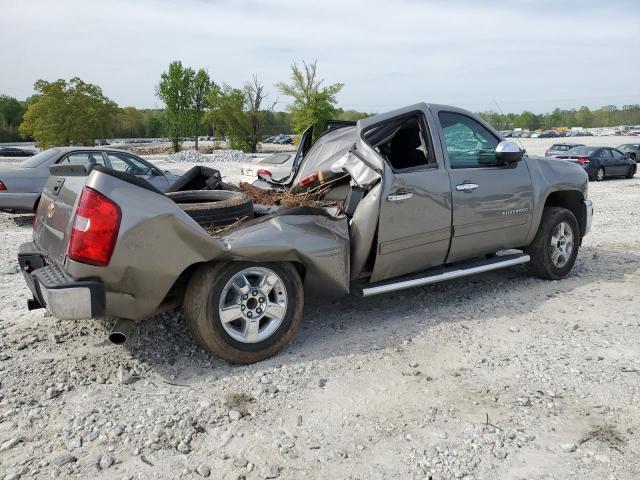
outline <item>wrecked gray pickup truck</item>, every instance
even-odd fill
[[[264,181],[272,190],[300,189],[320,180],[327,171],[339,178],[325,189],[325,198],[339,200],[332,206],[277,207],[251,204],[248,217],[221,231],[207,229],[188,208],[190,191],[165,195],[139,180],[101,167],[52,170],[34,221],[33,242],[20,246],[19,263],[34,296],[28,308],[44,307],[59,318],[118,317],[125,326],[161,311],[182,307],[186,323],[196,341],[209,352],[235,364],[257,362],[283,349],[300,324],[305,293],[374,295],[526,263],[533,274],[548,279],[560,279],[569,273],[592,218],[592,203],[587,197],[587,175],[577,164],[529,156],[513,143],[503,141],[495,130],[472,113],[453,107],[421,103],[359,121],[357,125],[335,124],[311,145],[309,131],[301,141],[292,172],[286,179]],[[117,341],[125,340],[119,326],[112,335]],[[247,205],[239,192],[226,192],[241,199],[237,205]]]

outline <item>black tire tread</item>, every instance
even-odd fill
[[[629,179],[633,178],[636,172],[636,167],[637,166],[633,165],[631,166],[630,166],[628,171],[626,175],[624,176],[628,179]]]
[[[528,270],[534,275],[543,279],[556,280],[566,277],[572,268],[575,262],[581,241],[579,225],[574,215],[569,209],[561,207],[546,207],[543,212],[539,227],[535,237],[531,244],[524,249],[525,253],[529,254],[531,259],[527,266]],[[565,266],[560,270],[552,263],[549,252],[549,239],[553,229],[563,219],[570,222],[574,233],[574,249],[571,257]]]
[[[182,210],[199,223],[204,223],[214,225],[223,225],[231,223],[245,217],[252,218],[253,214],[253,204],[251,199],[243,193],[231,190],[195,190],[170,193],[166,195],[177,203]]]
[[[183,310],[185,322],[188,330],[198,344],[206,351],[232,364],[248,364],[257,362],[272,356],[285,347],[298,329],[301,320],[304,301],[303,285],[299,273],[292,263],[265,264],[255,264],[244,262],[227,262],[223,263],[204,264],[198,268],[189,281],[183,303]],[[264,266],[272,269],[277,268],[293,282],[295,292],[287,292],[292,300],[289,307],[293,309],[293,315],[290,327],[274,342],[264,349],[255,351],[246,351],[240,350],[227,343],[211,324],[216,319],[211,317],[212,312],[208,312],[210,304],[217,305],[217,299],[210,300],[210,296],[219,282],[225,284],[231,275],[243,268],[257,265]]]

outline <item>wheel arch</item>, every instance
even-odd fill
[[[165,296],[156,313],[167,311],[180,306],[183,302],[186,289],[192,277],[199,268],[204,265],[230,263],[235,260],[213,260],[194,263],[188,266],[180,273],[171,287]],[[269,259],[269,263],[291,263],[297,271],[304,286],[307,272],[307,268],[302,262],[286,260],[281,261]],[[236,260],[238,262],[247,260]],[[265,263],[263,262],[254,262],[257,263]]]
[[[571,211],[576,218],[580,229],[581,237],[586,234],[587,222],[587,211],[584,202],[584,197],[583,193],[577,190],[564,190],[552,192],[545,198],[544,208],[551,207],[562,207]]]

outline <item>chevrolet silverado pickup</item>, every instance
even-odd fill
[[[289,176],[262,181],[273,192],[299,191],[330,178],[322,192],[328,203],[320,206],[252,205],[241,192],[204,187],[165,194],[139,178],[98,166],[53,166],[34,219],[33,241],[22,245],[17,258],[33,296],[27,307],[48,309],[54,316],[65,319],[116,317],[113,341],[122,341],[132,323],[160,312],[180,308],[192,336],[205,350],[231,363],[254,363],[275,354],[289,342],[301,322],[305,294],[369,296],[523,264],[535,275],[547,279],[560,279],[570,274],[584,236],[590,230],[593,208],[587,194],[588,178],[583,169],[573,163],[531,156],[515,144],[504,140],[490,125],[468,111],[445,105],[421,103],[358,121],[333,124],[312,145],[309,131],[302,138]],[[206,224],[207,201],[227,226],[219,229]]]

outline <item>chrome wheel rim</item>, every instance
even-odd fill
[[[274,334],[283,321],[287,311],[287,293],[282,279],[270,269],[262,267],[250,267],[238,272],[227,282],[222,291],[219,304],[219,318],[223,328],[234,340],[244,343],[257,343],[265,340]]]
[[[562,222],[556,226],[551,237],[551,259],[554,265],[558,268],[564,267],[570,259],[574,246],[574,235],[571,226],[566,222]]]
[[[600,168],[597,172],[597,179],[600,181],[604,179],[605,175],[605,174],[604,170]]]

